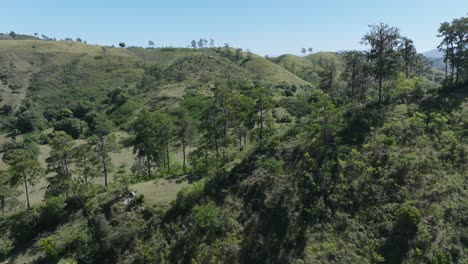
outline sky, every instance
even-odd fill
[[[364,49],[359,41],[368,30],[368,25],[383,22],[400,29],[401,34],[413,39],[418,51],[423,52],[436,48],[440,40],[436,37],[439,24],[468,14],[468,0],[325,0],[189,0],[73,0],[0,0],[0,32],[14,31],[23,34],[39,33],[59,39],[80,37],[89,43],[104,45],[116,45],[120,42],[125,42],[129,46],[147,46],[149,40],[155,41],[156,46],[187,47],[193,39],[214,39],[217,46],[221,46],[228,42],[231,46],[250,50],[261,55],[299,54],[301,48],[313,48],[314,52],[319,51],[334,51],[356,49]]]

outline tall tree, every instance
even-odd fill
[[[114,129],[114,124],[110,121],[108,117],[103,114],[98,114],[94,120],[94,129],[95,137],[92,138],[91,141],[95,147],[96,152],[101,162],[103,170],[105,183],[106,188],[108,185],[108,174],[111,164],[109,153],[113,151],[117,151],[117,144],[115,136],[112,133]]]
[[[151,40],[148,41],[148,46],[150,47],[154,47],[155,45],[155,43]]]
[[[254,109],[253,113],[254,115],[253,120],[255,120],[256,125],[258,128],[258,134],[260,143],[262,143],[270,133],[270,128],[271,130],[270,124],[268,121],[268,114],[274,106],[274,100],[272,96],[270,91],[266,88],[262,86],[257,86],[252,92],[251,97],[254,102]]]
[[[362,39],[362,43],[370,46],[370,50],[367,51],[367,55],[372,67],[371,66],[372,73],[378,84],[379,104],[382,104],[383,94],[382,87],[383,81],[391,77],[396,73],[397,67],[397,54],[396,49],[399,43],[399,28],[391,27],[383,23],[376,25],[370,25],[370,30]]]
[[[52,138],[50,143],[51,149],[50,156],[47,160],[49,170],[56,173],[55,179],[52,179],[59,189],[65,192],[66,197],[68,197],[68,191],[70,187],[72,175],[73,149],[75,145],[75,142],[71,136],[62,131],[58,131],[53,133]]]
[[[340,75],[347,84],[350,89],[351,98],[353,99],[358,98],[364,95],[367,82],[368,82],[368,66],[365,60],[365,54],[359,51],[348,51],[343,54],[343,57],[345,66],[344,70]]]
[[[406,37],[402,37],[399,45],[398,49],[400,53],[404,64],[405,74],[406,78],[408,78],[410,74],[410,73],[414,68],[416,63],[417,55],[416,49],[414,45],[412,40]]]
[[[337,72],[335,63],[333,62],[328,62],[323,66],[323,70],[319,73],[320,81],[319,85],[321,89],[332,97],[333,96],[333,92],[334,80]]]
[[[304,56],[307,52],[307,49],[306,48],[302,48],[301,51],[301,52]]]
[[[34,185],[40,178],[44,176],[44,170],[39,162],[35,156],[30,152],[26,150],[22,149],[17,149],[9,153],[7,157],[4,157],[4,161],[9,165],[8,172],[11,177],[11,184],[16,185],[20,182],[24,184],[27,206],[28,210],[30,209],[29,190],[29,185]]]
[[[463,17],[455,19],[450,23],[446,22],[442,22],[438,30],[439,32],[438,36],[443,38],[438,48],[444,53],[446,84],[452,85],[455,84],[459,84],[461,75],[463,77],[463,71],[467,69],[468,65],[467,60],[468,56],[467,52],[468,40],[468,18]],[[448,78],[448,68],[450,65],[450,78]]]
[[[177,108],[171,113],[174,117],[175,129],[175,134],[178,141],[182,149],[183,157],[183,170],[185,174],[187,170],[186,161],[187,156],[186,149],[189,144],[191,144],[195,136],[194,122],[190,116],[185,108]]]
[[[197,42],[194,40],[192,40],[191,43],[191,47],[195,49],[196,47],[197,49]]]
[[[151,170],[152,162],[162,161],[170,173],[170,150],[171,144],[174,138],[174,127],[172,118],[168,114],[157,111],[151,112],[143,111],[138,117],[133,124],[133,130],[135,134],[134,146],[134,150],[140,157],[146,157],[147,168],[148,170],[148,175],[151,176]]]
[[[228,110],[229,118],[234,126],[234,132],[236,135],[238,140],[239,150],[241,150],[246,144],[247,130],[249,119],[249,115],[253,110],[254,103],[252,99],[242,94],[237,93],[233,93],[230,97],[228,103]],[[244,142],[241,140],[244,139]]]
[[[153,126],[154,124],[149,112],[144,111],[139,114],[137,118],[134,122],[132,127],[135,134],[134,144],[134,152],[140,157],[146,159],[145,161],[147,170],[147,174],[148,178],[151,178],[151,168],[153,163],[160,159],[159,152],[155,130]]]
[[[94,178],[100,176],[102,168],[102,165],[96,152],[93,147],[90,143],[86,142],[86,143],[76,146],[73,151],[73,159],[75,167],[75,172],[81,181],[86,185]]]

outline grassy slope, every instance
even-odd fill
[[[318,85],[319,81],[319,77],[318,74],[323,70],[323,66],[328,63],[333,63],[336,65],[338,72],[342,71],[343,67],[343,63],[342,59],[339,54],[328,52],[319,52],[303,57],[301,57],[289,54],[283,55],[273,59],[275,63],[292,73],[300,77],[304,80],[313,84],[314,85]]]

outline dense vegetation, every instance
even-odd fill
[[[80,42],[46,41],[9,34],[0,44],[0,84],[2,99],[1,128],[7,136],[2,146],[3,168],[0,178],[0,259],[19,263],[26,254],[33,263],[435,263],[466,263],[468,259],[468,180],[467,176],[468,128],[468,40],[467,17],[440,24],[439,33],[442,38],[440,48],[444,53],[445,72],[432,69],[429,61],[417,52],[412,40],[399,34],[399,29],[383,24],[373,25],[361,40],[368,50],[337,53],[317,53],[302,57],[286,55],[275,58],[265,58],[227,46],[217,48],[206,40],[192,41],[193,49],[157,48],[124,48],[90,46]],[[146,197],[133,188],[139,184],[160,179],[173,179],[190,182],[169,205],[149,204]],[[31,204],[29,188],[42,181],[46,190],[42,202]],[[134,153],[117,169],[112,154],[130,148]],[[42,161],[44,147],[51,149]],[[22,192],[25,196],[24,205],[18,197]]]

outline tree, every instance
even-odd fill
[[[151,40],[148,41],[148,46],[150,47],[154,47],[155,45],[155,43]]]
[[[198,44],[198,48],[203,48],[204,46],[204,41],[201,37],[200,39],[197,44]]]
[[[308,48],[309,55],[310,54],[314,53],[313,52],[313,48]]]
[[[22,149],[17,149],[7,154],[9,155],[4,156],[4,161],[9,165],[8,172],[11,178],[11,185],[17,185],[21,180],[24,185],[26,197],[27,207],[28,211],[30,209],[29,192],[28,185],[34,185],[38,179],[44,176],[44,170],[41,166],[39,162],[34,155],[30,152],[26,150]]]
[[[78,37],[77,39],[76,37],[76,42],[77,42],[81,43],[82,41],[82,39]]]
[[[442,22],[438,30],[439,34],[437,36],[443,38],[438,48],[444,53],[445,73],[445,78],[449,85],[452,85],[453,83],[458,84],[462,75],[463,71],[467,69],[468,63],[466,62],[468,41],[468,18],[463,17],[458,19],[454,19],[451,23],[446,22]],[[450,77],[448,80],[448,68],[450,65]]]
[[[143,110],[139,115],[133,123],[132,129],[133,129],[135,136],[134,142],[133,143],[134,147],[134,151],[138,156],[146,159],[147,174],[148,178],[151,178],[151,171],[152,163],[154,163],[160,159],[160,151],[158,147],[156,135],[154,127],[155,123],[153,121],[149,112]]]
[[[406,37],[402,37],[398,49],[401,55],[404,65],[406,78],[408,78],[410,74],[411,70],[413,70],[415,66],[416,63],[417,53],[412,40]]]
[[[343,57],[345,66],[344,70],[341,75],[342,79],[347,82],[349,89],[350,87],[351,97],[353,100],[356,96],[361,97],[364,95],[367,82],[368,82],[368,66],[365,60],[365,54],[359,51],[348,51],[343,54]]]
[[[75,166],[75,172],[80,179],[87,185],[91,179],[98,177],[101,173],[102,167],[99,157],[94,149],[93,151],[93,146],[89,143],[85,143],[75,147],[73,150],[73,159]]]
[[[103,170],[105,183],[106,188],[108,185],[108,172],[110,168],[111,164],[110,157],[108,153],[112,151],[117,151],[117,144],[115,136],[111,134],[114,128],[114,124],[103,114],[98,114],[94,121],[94,130],[95,136],[90,140],[95,147],[96,152],[101,162]]]
[[[331,96],[333,95],[333,88],[335,76],[337,71],[336,70],[336,66],[334,62],[328,62],[323,66],[323,70],[319,73],[320,80],[319,87],[325,92]]]
[[[215,43],[214,39],[210,39],[210,47],[214,47]]]
[[[51,149],[50,156],[47,160],[49,170],[56,173],[56,177],[52,179],[51,185],[55,185],[60,190],[65,192],[65,195],[68,199],[68,192],[70,187],[72,176],[73,149],[75,145],[75,142],[71,136],[66,133],[62,131],[57,131],[53,133],[52,138],[50,143]]]
[[[134,151],[141,157],[146,157],[147,168],[149,178],[151,175],[151,170],[152,162],[163,161],[165,167],[167,164],[167,170],[170,171],[170,152],[169,152],[171,143],[174,136],[174,125],[171,117],[165,113],[159,112],[160,111],[151,112],[143,111],[138,117],[133,124],[133,130],[135,134],[134,145]]]
[[[16,37],[16,33],[14,31],[10,31],[9,35],[11,38],[15,38]]]
[[[122,49],[123,48],[127,45],[123,42],[120,42],[119,45]]]
[[[194,122],[190,117],[187,110],[183,108],[178,108],[172,112],[172,115],[175,116],[175,133],[178,140],[182,148],[183,156],[183,170],[186,174],[186,147],[191,144],[193,140],[195,135]]]
[[[195,49],[197,48],[197,42],[194,40],[192,40],[191,43],[191,47]]]
[[[233,93],[229,99],[228,104],[228,108],[229,118],[234,126],[234,132],[237,137],[239,145],[239,151],[246,145],[247,129],[249,120],[249,114],[253,112],[254,103],[252,99],[247,96],[237,93]],[[244,142],[241,140],[244,139]]]
[[[83,131],[83,128],[86,123],[77,118],[66,118],[55,122],[54,127],[54,131],[63,131],[74,138],[75,139],[79,138],[79,137]]]
[[[383,81],[395,75],[397,67],[397,57],[396,48],[398,45],[399,33],[399,29],[391,27],[383,23],[376,25],[370,25],[370,30],[362,39],[362,43],[371,47],[366,53],[368,58],[371,63],[371,71],[378,84],[379,104],[381,104],[383,98],[382,89]]]
[[[262,143],[270,133],[265,133],[270,131],[266,131],[265,128],[269,128],[270,129],[268,121],[268,115],[267,117],[268,112],[272,109],[274,105],[274,101],[270,91],[266,88],[262,86],[257,86],[252,92],[251,97],[254,102],[253,121],[254,119],[259,131],[258,135],[260,143]]]
[[[304,56],[307,52],[307,49],[306,48],[302,48],[301,51],[301,52]]]

